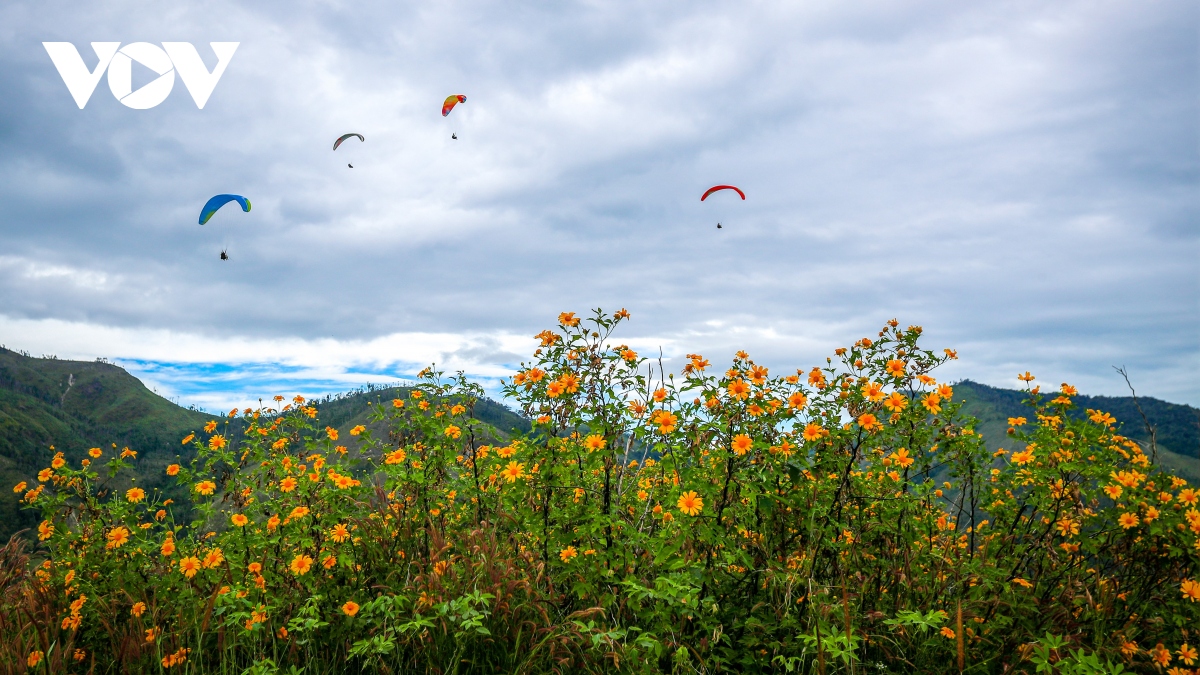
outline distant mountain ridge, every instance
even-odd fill
[[[108,363],[39,358],[0,348],[0,542],[19,529],[35,527],[39,519],[34,512],[20,510],[19,496],[10,487],[23,480],[34,484],[37,472],[48,465],[53,455],[52,444],[74,464],[84,458],[87,448],[100,447],[109,452],[113,443],[138,451],[136,483],[147,489],[160,488],[178,500],[188,499],[165,477],[165,466],[180,457],[189,461],[189,450],[180,445],[180,439],[222,415],[181,407],[146,388],[142,382],[121,368]],[[1200,484],[1200,409],[1141,396],[1138,401],[1156,429],[1160,463],[1196,484]],[[1021,404],[1026,392],[990,387],[966,379],[954,385],[955,400],[964,402],[963,412],[978,419],[977,429],[991,448],[1014,447],[1006,432],[1008,417],[1028,415],[1028,409]],[[321,422],[345,432],[359,423],[372,428],[378,438],[386,438],[386,428],[370,422],[368,405],[405,395],[409,388],[368,386],[353,391],[312,401],[319,409]],[[1142,442],[1149,440],[1141,418],[1131,397],[1077,396],[1075,414],[1082,415],[1088,407],[1110,412],[1119,420],[1121,433]],[[530,422],[501,404],[484,398],[475,407],[474,415],[493,429],[485,442],[500,441],[529,430]],[[358,442],[346,433],[347,446]]]

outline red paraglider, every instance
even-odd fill
[[[735,191],[740,195],[742,200],[746,200],[746,197],[742,190],[735,186],[729,185],[717,185],[708,189],[701,198],[703,202],[708,196],[717,191],[729,189]]]

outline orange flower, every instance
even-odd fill
[[[277,528],[281,524],[281,520],[278,515],[273,515],[267,520],[267,525],[268,531],[272,531]]]
[[[1177,653],[1184,664],[1189,666],[1194,665],[1197,659],[1200,658],[1200,655],[1195,648],[1192,648],[1185,642]]]
[[[367,428],[363,425],[357,425],[350,430],[350,434],[353,436],[357,436],[364,432]]]
[[[797,392],[788,397],[788,402],[789,408],[793,408],[798,410],[803,408],[807,402],[807,398],[801,393]]]
[[[296,576],[301,576],[309,572],[312,566],[314,561],[312,557],[302,554],[300,554],[295,556],[289,567]]]
[[[560,551],[560,558],[562,562],[567,563],[573,558],[577,556],[577,551],[574,546],[569,546]]]
[[[932,414],[936,414],[940,412],[942,399],[936,392],[930,392],[921,401],[923,407],[924,407]]]
[[[262,563],[254,562],[249,564],[247,568],[249,572],[256,575],[261,573],[262,569]]]
[[[1192,602],[1200,601],[1200,582],[1185,579],[1181,584],[1181,590],[1183,598],[1187,599]]]
[[[578,376],[572,373],[566,373],[560,377],[558,381],[562,384],[563,388],[566,393],[577,393],[579,386]]]
[[[23,491],[27,488],[27,484],[25,481],[21,481],[13,487],[13,493],[19,493]]]
[[[166,557],[172,556],[175,551],[176,547],[172,539],[167,539],[161,546],[160,551],[161,555]]]
[[[606,445],[606,440],[601,435],[595,434],[591,434],[584,439],[584,447],[590,452],[604,449]]]
[[[1108,485],[1103,488],[1103,490],[1111,499],[1115,500],[1119,498],[1123,492],[1122,486],[1117,485]]]
[[[1033,451],[1027,448],[1024,450],[1013,453],[1012,458],[1013,462],[1019,465],[1024,465],[1034,460],[1035,458]]]
[[[208,440],[208,445],[211,450],[220,450],[227,446],[227,440],[220,434],[215,434]]]
[[[332,427],[328,426],[325,429],[327,435],[329,439],[334,441],[338,440],[339,434],[338,430]]]
[[[204,425],[204,431],[207,433],[212,433],[216,428],[218,424],[214,421],[210,421]]]
[[[346,525],[338,523],[340,524],[335,525],[330,534],[330,538],[337,543],[341,543],[350,538],[350,532]]]
[[[808,382],[820,389],[826,388],[827,384],[824,373],[818,368],[814,367],[810,372],[808,376]]]
[[[768,368],[756,365],[751,368],[750,377],[753,383],[760,386],[764,384],[768,375]]]
[[[865,413],[858,418],[857,422],[859,426],[869,431],[877,430],[882,428],[882,424],[877,419],[874,414],[869,413]]]
[[[231,517],[231,521],[234,526],[239,527],[244,527],[249,521],[248,517],[241,513],[236,513]]]
[[[689,491],[682,494],[677,502],[677,506],[681,511],[687,515],[692,516],[698,515],[703,509],[703,499],[699,497],[695,491]]]
[[[102,454],[102,450],[97,447],[96,448],[92,448],[88,450],[88,454],[93,458],[99,458]]]
[[[195,576],[197,572],[201,569],[201,563],[199,559],[193,556],[183,558],[179,562],[179,567],[186,577],[190,579]]]
[[[732,441],[732,449],[739,456],[744,455],[752,448],[753,442],[751,438],[744,434],[738,434]]]
[[[906,374],[906,365],[904,361],[896,359],[892,359],[886,362],[885,369],[890,375],[897,378],[902,377]]]
[[[1188,488],[1181,491],[1178,496],[1179,501],[1185,505],[1190,506],[1195,506],[1200,500],[1200,495],[1197,494],[1197,491],[1191,488]]]
[[[42,660],[44,655],[42,651],[37,650],[35,651],[31,651],[27,658],[27,665],[32,668],[38,665]]]
[[[107,541],[106,548],[111,549],[118,548],[127,542],[130,537],[130,531],[126,528],[122,526],[118,526],[106,534]]]
[[[730,397],[739,400],[744,400],[748,397],[750,390],[749,385],[744,381],[740,379],[735,379],[727,385],[727,390]]]
[[[333,567],[337,564],[337,558],[333,555],[327,555],[322,561],[322,565],[325,569],[329,569]]]
[[[560,381],[554,381],[549,384],[547,388],[547,396],[550,398],[556,398],[562,394],[565,388]]]
[[[462,431],[458,426],[453,425],[449,425],[444,429],[443,433],[444,435],[453,439],[457,439],[460,438]]]
[[[1125,529],[1129,529],[1137,526],[1139,522],[1139,518],[1134,514],[1126,512],[1121,514],[1118,519],[1118,523]]]
[[[512,483],[524,476],[524,464],[512,461],[507,464],[505,469],[501,470],[500,474],[507,482]]]
[[[341,608],[344,614],[351,617],[355,616],[358,612],[360,608],[358,604],[353,601],[347,601]]]
[[[809,422],[805,427],[802,434],[805,441],[811,442],[819,439],[825,436],[828,436],[828,432],[821,426],[813,422]]]
[[[884,398],[883,385],[875,382],[870,382],[863,388],[863,395],[871,401],[878,402]]]
[[[201,495],[212,495],[217,485],[211,481],[205,480],[195,485],[194,490]]]
[[[653,422],[659,425],[659,432],[663,434],[667,434],[674,431],[678,420],[677,416],[667,411],[663,410],[656,413]]]
[[[399,398],[395,398],[392,402],[393,407],[399,409],[405,407],[405,401]]]
[[[574,327],[578,325],[580,321],[580,319],[574,316],[574,312],[562,312],[558,318],[561,325],[569,327]]]
[[[309,508],[304,506],[296,506],[291,512],[288,517],[289,520],[295,520],[307,516],[310,512]]]
[[[202,562],[203,567],[210,569],[214,568],[220,565],[224,560],[223,552],[220,548],[216,548],[206,554]]]
[[[907,468],[916,462],[911,456],[910,458],[908,448],[900,448],[892,457],[893,462],[903,468]]]
[[[948,639],[955,639],[956,635],[955,631],[948,627],[942,627],[939,633]]]
[[[39,541],[46,541],[53,535],[55,528],[53,524],[48,520],[43,520],[38,527],[38,537]]]

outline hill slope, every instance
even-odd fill
[[[1155,427],[1159,462],[1194,484],[1200,484],[1200,411],[1187,405],[1175,404],[1152,398],[1139,397],[1138,401],[1151,425]],[[954,385],[954,400],[964,402],[962,412],[979,420],[976,430],[981,433],[989,448],[994,450],[1000,447],[1014,450],[1015,444],[1007,437],[1008,417],[1029,416],[1029,409],[1020,402],[1027,397],[1023,391],[996,388],[966,380]],[[1144,444],[1149,442],[1149,435],[1132,397],[1079,396],[1073,397],[1077,405],[1073,413],[1082,417],[1088,408],[1108,412],[1118,419],[1118,432]]]
[[[35,513],[19,510],[19,496],[9,488],[22,480],[34,484],[37,471],[47,466],[54,453],[52,445],[74,463],[81,460],[89,447],[111,448],[111,444],[127,446],[139,453],[138,467],[143,476],[138,483],[147,488],[160,487],[166,482],[163,467],[180,452],[179,438],[199,428],[209,419],[201,412],[180,407],[148,390],[139,380],[117,366],[102,362],[85,362],[31,357],[0,347],[0,487],[0,542],[13,532],[37,524]]]

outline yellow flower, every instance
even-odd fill
[[[884,398],[883,385],[875,382],[869,382],[863,389],[863,395],[871,401],[874,402],[878,402]]]
[[[600,434],[591,434],[584,439],[584,447],[590,452],[604,449],[606,445],[606,440]]]
[[[1013,453],[1012,458],[1013,462],[1019,465],[1024,465],[1034,460],[1035,458],[1033,451],[1027,448],[1024,450]]]
[[[737,400],[744,400],[749,396],[750,388],[746,382],[740,379],[735,379],[727,385],[727,391],[730,397]]]
[[[289,520],[295,520],[307,516],[310,512],[309,508],[304,506],[296,506],[291,512],[288,517]]]
[[[513,483],[524,476],[524,464],[512,461],[507,464],[505,469],[501,470],[500,474],[508,483]]]
[[[350,430],[350,434],[353,436],[357,436],[367,429],[364,425],[357,425]]]
[[[462,432],[460,428],[454,425],[450,425],[445,428],[443,433],[444,435],[453,439],[457,439],[460,438]]]
[[[237,527],[243,527],[248,524],[249,520],[248,517],[240,513],[232,515],[231,520],[232,524]]]
[[[896,359],[894,359],[887,361],[885,368],[889,375],[897,378],[905,376],[906,371],[906,365],[904,361]]]
[[[220,548],[216,548],[206,554],[202,562],[204,567],[210,569],[219,566],[224,560],[223,552]]]
[[[25,490],[28,486],[25,481],[21,481],[13,487],[13,493],[19,493]]]
[[[48,520],[43,520],[38,527],[38,539],[41,541],[46,541],[53,535],[55,528],[53,524]]]
[[[179,567],[182,573],[189,579],[195,576],[201,568],[201,563],[199,559],[193,556],[183,558],[179,562]]]
[[[352,617],[356,615],[360,608],[358,604],[353,601],[347,601],[341,608],[344,614]]]
[[[215,434],[208,440],[208,445],[211,450],[220,450],[227,446],[227,440],[220,434]]]
[[[334,541],[340,543],[346,541],[350,536],[350,532],[346,525],[338,523],[340,524],[335,525],[330,534],[330,538]]]
[[[744,455],[752,448],[753,442],[751,438],[744,434],[740,434],[735,436],[732,442],[732,449],[739,456]]]
[[[562,312],[558,318],[561,325],[569,327],[574,327],[578,325],[580,321],[580,319],[574,316],[574,312]]]
[[[1137,526],[1139,522],[1139,518],[1135,514],[1126,512],[1121,514],[1118,519],[1118,523],[1125,529],[1129,529]]]
[[[560,551],[560,558],[564,563],[569,562],[573,558],[577,556],[577,552],[574,546],[569,546]]]
[[[298,484],[298,482],[293,476],[288,476],[280,480],[279,487],[282,492],[290,492],[294,490]]]
[[[88,454],[93,458],[99,458],[102,454],[102,450],[97,447],[88,449]]]
[[[107,541],[106,548],[111,549],[120,547],[128,541],[130,537],[130,531],[126,528],[122,526],[118,526],[107,533],[106,537]]]
[[[696,516],[702,511],[704,503],[701,497],[699,497],[695,491],[689,491],[682,494],[677,502],[677,507],[685,514],[691,516]]]
[[[210,421],[204,425],[204,431],[207,433],[212,433],[216,428],[218,424],[214,421]]]
[[[338,430],[329,426],[327,426],[325,430],[329,439],[334,441],[338,440],[339,434]]]
[[[136,617],[140,617],[146,611],[147,607],[145,603],[140,601],[133,604],[131,610],[131,614]]]
[[[307,573],[311,568],[314,561],[312,557],[302,554],[300,554],[295,556],[290,565],[291,571],[298,576],[301,576]]]
[[[1185,579],[1181,584],[1181,590],[1183,598],[1187,599],[1192,602],[1200,601],[1200,582]]]
[[[812,442],[830,434],[822,427],[820,425],[810,421],[805,427],[802,435],[805,441]]]
[[[127,501],[134,503],[142,501],[145,497],[145,492],[142,488],[134,487],[126,491],[126,497]]]
[[[194,488],[196,492],[202,495],[212,495],[215,490],[216,486],[214,482],[206,480],[196,484]]]

